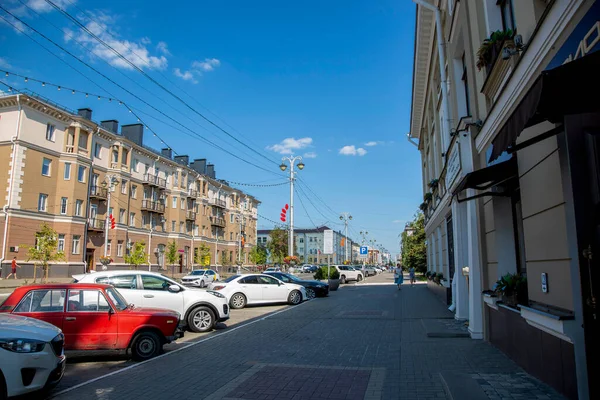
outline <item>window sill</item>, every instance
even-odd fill
[[[545,332],[573,344],[573,342],[568,332],[571,325],[574,324],[574,316],[566,313],[556,312],[548,310],[541,310],[527,306],[519,305],[521,309],[521,316],[526,320],[528,324]]]
[[[483,299],[486,304],[491,308],[495,310],[498,310],[498,305],[497,303],[502,300],[501,299],[495,295],[487,294],[483,294]]]

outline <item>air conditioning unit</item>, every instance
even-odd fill
[[[19,246],[14,246],[9,248],[10,252],[19,252]]]

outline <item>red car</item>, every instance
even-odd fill
[[[128,304],[121,294],[113,286],[98,284],[50,284],[46,285],[31,285],[18,288],[10,295],[0,307],[0,312],[9,313],[40,319],[56,326],[62,330],[65,336],[65,350],[131,350],[134,360],[146,360],[161,353],[163,345],[183,336],[183,331],[178,312],[168,310],[145,308],[136,308]]]

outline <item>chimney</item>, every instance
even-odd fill
[[[117,120],[107,120],[105,121],[101,121],[101,127],[105,129],[114,133],[118,134],[118,126],[119,124]]]
[[[137,123],[138,124],[123,125],[121,131],[121,135],[138,145],[141,146],[143,145],[143,124]]]
[[[166,158],[171,159],[172,159],[172,149],[170,148],[163,148],[161,151],[161,155]]]
[[[89,108],[80,108],[82,109],[78,109],[77,114],[82,117],[86,119],[91,121],[92,117],[92,110]]]
[[[189,162],[189,156],[185,155],[180,155],[182,156],[176,156],[174,157],[174,161],[182,165],[187,166],[188,166]]]
[[[190,165],[191,168],[200,174],[206,174],[206,159],[195,159]]]
[[[206,169],[206,173],[210,178],[215,179],[215,175],[214,164],[207,164]]]

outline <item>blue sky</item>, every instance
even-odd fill
[[[114,55],[44,0],[5,0],[2,5],[24,21],[135,94],[195,132],[270,172],[254,167],[165,124],[171,122],[63,52],[0,10],[1,14],[59,56],[55,57],[0,18],[0,68],[74,89],[119,98],[141,113],[143,121],[177,152],[214,163],[218,178],[248,184],[273,184],[286,181],[277,165],[285,154],[303,155],[306,168],[297,175],[302,180],[296,200],[295,227],[307,228],[326,223],[333,229],[343,229],[338,213],[349,212],[353,217],[349,232],[356,241],[362,229],[393,253],[398,252],[398,236],[407,220],[411,219],[421,201],[419,153],[405,138],[409,128],[415,4],[407,0],[315,1],[290,2],[274,1],[197,1],[181,2],[52,0],[145,72],[244,143],[266,156],[262,157],[244,147],[213,126]],[[21,89],[26,87],[70,108],[92,107],[94,120],[117,119],[123,125],[137,120],[117,103],[77,94],[14,77],[0,76],[1,80]],[[267,187],[239,186],[261,200],[259,228],[273,227],[269,220],[279,221],[280,208],[290,200],[288,185]],[[158,149],[165,146],[146,131],[145,144]]]

